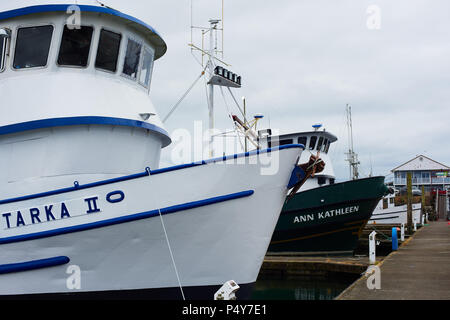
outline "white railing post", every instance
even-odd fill
[[[371,264],[375,264],[376,262],[376,239],[375,241],[376,232],[374,231],[371,232],[369,236],[369,259]]]

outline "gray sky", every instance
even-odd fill
[[[267,127],[278,128],[283,133],[310,130],[313,123],[321,123],[340,140],[331,146],[333,164],[338,180],[348,180],[348,168],[344,153],[348,147],[345,112],[347,102],[352,106],[354,145],[361,162],[361,173],[367,175],[372,164],[374,174],[386,175],[395,167],[419,154],[423,154],[450,166],[450,150],[448,142],[450,135],[450,2],[446,0],[282,0],[278,1],[238,0],[225,0],[225,60],[233,66],[229,69],[243,76],[243,87],[234,91],[237,98],[246,96],[249,113],[261,113],[265,115],[260,127]],[[162,119],[200,73],[201,68],[193,58],[187,45],[190,41],[190,0],[104,0],[106,4],[139,18],[153,26],[166,41],[168,48],[167,54],[155,63],[151,93],[153,101]],[[204,82],[200,82],[166,123],[169,133],[180,127],[193,132],[193,121],[200,120],[207,124],[208,114]],[[193,0],[194,25],[208,25],[209,18],[220,18],[221,0]],[[216,126],[224,129],[232,127],[220,92],[216,90]],[[367,21],[375,16],[367,11],[372,4],[380,9],[380,29],[368,29]],[[171,147],[163,150],[163,162],[169,164]],[[236,109],[228,96],[227,103]]]

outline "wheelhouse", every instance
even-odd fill
[[[154,61],[166,51],[165,43],[153,29],[140,21],[108,8],[89,6],[80,6],[78,10],[83,11],[83,15],[78,24],[74,24],[71,18],[75,11],[68,5],[50,6],[52,5],[31,7],[0,13],[0,78],[20,76],[24,72],[42,72],[46,70],[52,72],[61,72],[65,69],[78,69],[92,74],[113,77],[119,81],[124,81],[145,91],[150,90]],[[129,20],[127,29],[114,16]],[[34,14],[32,19],[26,19],[26,24],[22,18],[27,14]],[[67,14],[57,16],[56,12],[66,11]],[[102,16],[88,14],[94,12],[98,13]]]

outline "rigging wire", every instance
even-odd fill
[[[189,93],[200,79],[205,73],[205,72],[206,67],[199,76],[189,88],[177,102],[163,120],[162,122],[165,123],[166,121],[176,109],[179,105]]]

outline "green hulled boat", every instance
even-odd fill
[[[296,193],[291,200],[284,205],[269,247],[269,252],[353,252],[357,245],[362,230],[371,216],[374,209],[387,190],[384,181],[384,177],[372,177],[333,184]]]
[[[321,125],[314,125],[314,131],[293,133],[277,136],[268,135],[259,141],[262,146],[267,147],[297,143],[305,145],[306,149],[298,163],[308,163],[309,154],[320,157],[325,163],[325,169],[321,172],[306,180],[299,190],[284,205],[274,232],[268,251],[270,253],[298,253],[302,252],[311,253],[352,253],[356,247],[362,230],[371,216],[379,201],[387,192],[383,176],[372,177],[347,181],[340,183],[335,183],[335,177],[333,167],[328,152],[331,144],[338,138],[324,129],[320,131]]]

